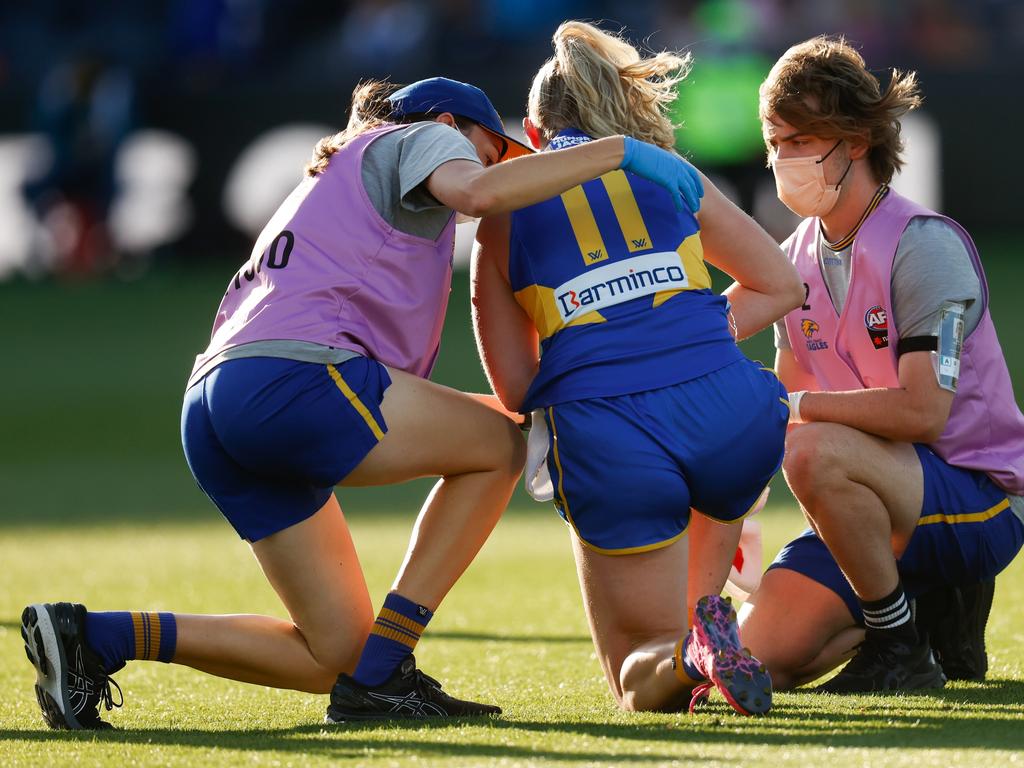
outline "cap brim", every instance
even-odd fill
[[[504,141],[506,145],[506,149],[499,162],[525,156],[531,155],[537,153],[534,149],[512,138],[505,134],[498,133],[478,123],[482,129]]]

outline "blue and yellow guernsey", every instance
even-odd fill
[[[727,299],[712,292],[695,216],[677,211],[669,194],[658,185],[618,169],[543,202],[512,213],[508,277],[517,300],[534,322],[541,340],[541,366],[526,395],[522,411],[582,399],[613,396],[664,387],[702,376],[743,358],[728,329]],[[576,130],[567,130],[552,139],[549,149],[556,150],[591,140]]]

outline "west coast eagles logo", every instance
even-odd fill
[[[876,304],[865,312],[864,318],[864,322],[873,346],[876,349],[883,349],[888,347],[888,336],[887,313],[884,307]]]
[[[801,331],[806,339],[806,346],[809,351],[819,350],[828,348],[828,342],[824,340],[813,338],[820,330],[820,325],[815,321],[811,319],[803,319],[801,322]]]

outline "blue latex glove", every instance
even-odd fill
[[[624,157],[620,166],[622,170],[632,172],[664,187],[672,196],[678,211],[688,210],[693,214],[699,210],[704,191],[702,181],[697,171],[691,164],[674,154],[654,145],[626,136],[624,140]]]

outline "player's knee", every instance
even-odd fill
[[[805,424],[787,434],[783,464],[784,474],[788,484],[798,498],[813,494],[831,481],[831,476],[840,468],[838,464],[839,457],[834,432],[829,424]]]
[[[330,633],[321,637],[312,637],[306,634],[305,638],[311,654],[316,664],[331,681],[332,686],[335,678],[342,672],[351,674],[355,668],[372,626],[372,618],[364,625],[350,627],[345,633]]]
[[[670,630],[637,642],[624,660],[616,675],[619,689],[613,693],[620,708],[630,712],[678,710],[686,693],[658,679],[665,670],[664,665],[669,661],[663,658],[661,651],[666,644],[671,645],[672,639],[679,636],[683,631],[681,627]]]
[[[500,447],[498,457],[498,467],[509,475],[513,481],[518,480],[523,471],[526,459],[526,442],[519,427],[509,420],[503,418],[500,434]]]

